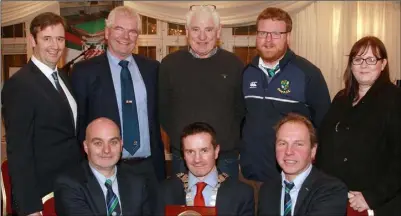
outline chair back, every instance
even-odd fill
[[[3,208],[2,215],[9,215],[13,214],[11,196],[11,184],[9,174],[8,165],[8,161],[6,160],[4,160],[1,165],[1,187],[2,199],[3,203],[2,204]]]

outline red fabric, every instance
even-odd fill
[[[66,40],[71,42],[77,45],[81,46],[82,44],[82,40],[77,36],[68,32],[65,32],[65,38]]]
[[[56,216],[55,205],[55,203],[54,198],[52,198],[48,200],[43,204],[43,208],[42,215],[45,216]]]
[[[368,216],[368,214],[367,210],[360,212],[359,212],[355,210],[351,207],[350,206],[349,202],[347,202],[347,216]]]
[[[195,185],[197,185],[197,192],[194,199],[194,206],[205,206],[205,201],[202,193],[207,184],[204,182],[199,182]]]

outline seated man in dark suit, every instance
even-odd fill
[[[148,199],[148,190],[145,178],[141,176],[137,176],[133,174],[130,167],[125,164],[116,165],[120,158],[122,150],[122,143],[118,126],[112,120],[105,118],[97,118],[88,125],[86,132],[86,137],[84,143],[84,149],[87,154],[88,161],[84,161],[81,165],[67,172],[59,177],[56,181],[54,194],[55,198],[56,211],[58,216],[67,215],[108,215],[112,216],[123,215],[151,215]]]
[[[181,135],[181,148],[183,152],[183,156],[189,171],[188,173],[180,173],[168,179],[163,182],[159,191],[158,208],[158,215],[164,215],[165,205],[209,206],[217,207],[217,215],[254,215],[254,200],[253,189],[248,185],[235,178],[231,178],[225,173],[221,173],[216,167],[216,160],[218,157],[220,148],[216,141],[216,134],[213,128],[206,123],[196,122],[185,127]]]
[[[301,215],[345,215],[347,203],[347,189],[344,183],[333,177],[328,176],[312,166],[312,162],[315,156],[317,147],[316,135],[315,130],[311,122],[306,118],[298,114],[291,113],[279,121],[276,127],[276,142],[275,146],[276,152],[276,159],[282,170],[281,177],[265,182],[262,186],[259,193],[258,211],[258,215],[282,215],[286,216]]]

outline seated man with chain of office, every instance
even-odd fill
[[[216,166],[216,161],[218,157],[220,148],[216,141],[216,134],[213,128],[206,123],[200,122],[195,122],[185,127],[181,135],[181,146],[183,157],[188,168],[188,173],[179,173],[175,176],[164,181],[161,185],[159,192],[157,214],[164,215],[166,205],[203,206],[216,207],[217,215],[254,215],[254,200],[253,189],[248,185],[235,178],[231,178],[228,174],[220,172]]]

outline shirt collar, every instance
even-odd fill
[[[32,62],[48,77],[51,77],[53,72],[56,71],[57,71],[57,66],[53,69],[43,63],[39,60],[33,55],[31,57]]]
[[[107,56],[110,63],[115,66],[122,67],[119,64],[119,63],[121,60],[113,55],[108,49],[107,51]],[[134,60],[133,56],[131,55],[128,56],[128,57],[123,60],[125,60],[129,62],[128,66],[129,65],[132,64]]]
[[[312,164],[310,164],[308,168],[301,173],[293,180],[295,190],[296,189],[300,189],[303,183],[307,177],[310,173],[312,168]],[[289,181],[285,180],[285,175],[283,171],[281,172],[282,180],[282,186],[285,187],[285,185],[284,181],[288,182]]]
[[[266,70],[266,68],[272,69],[273,68],[277,67],[279,65],[279,61],[272,67],[273,66],[268,66],[263,60],[260,56],[259,58],[259,62],[258,64],[259,68],[263,69],[261,70]]]
[[[218,173],[216,167],[214,167],[212,171],[204,178],[203,182],[204,182],[208,185],[214,188],[215,187],[217,186],[218,182]],[[189,171],[188,178],[188,188],[191,188],[197,184],[197,183],[201,181],[196,177],[190,172]]]
[[[116,165],[115,167],[115,171],[113,175],[111,177],[107,178],[102,174],[98,171],[89,163],[89,167],[90,167],[94,175],[98,181],[98,182],[102,184],[100,185],[104,185],[104,183],[105,183],[107,179],[110,179],[113,184],[116,179],[117,167]]]
[[[216,54],[218,49],[218,47],[215,47],[214,49],[210,51],[209,55],[206,57],[209,58]],[[189,51],[193,57],[198,58],[200,58],[200,56],[193,51],[192,48],[189,48]]]

